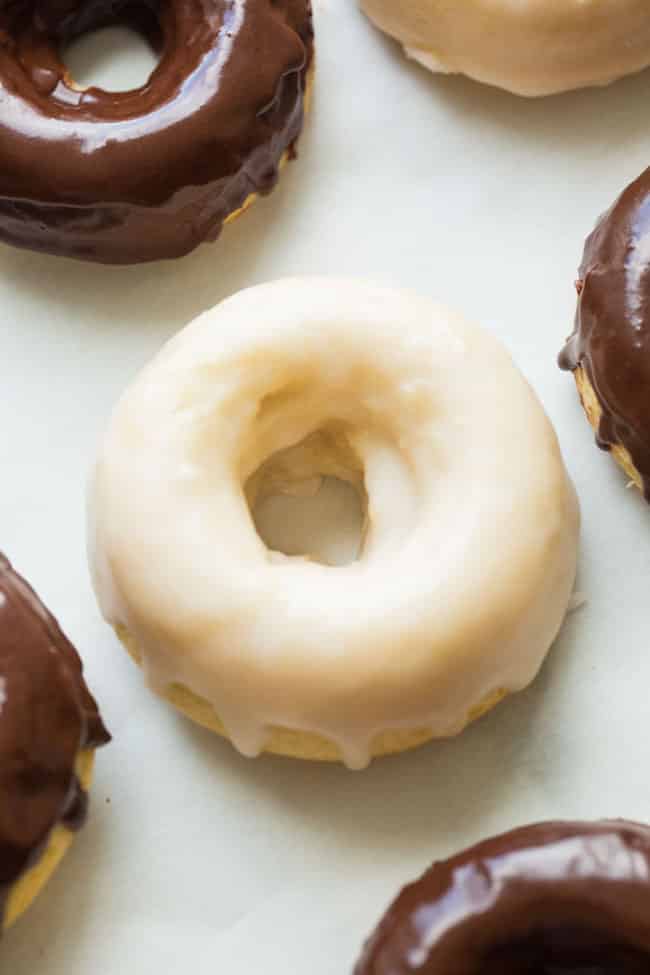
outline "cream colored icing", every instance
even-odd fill
[[[566,614],[574,582],[579,519],[576,499],[552,428],[537,398],[495,338],[427,299],[343,278],[285,279],[239,292],[196,320],[169,342],[123,395],[113,412],[92,480],[89,509],[90,556],[96,592],[106,619],[129,630],[142,650],[147,680],[157,691],[179,682],[211,703],[236,747],[246,755],[258,755],[272,726],[319,733],[339,745],[348,766],[365,766],[373,737],[385,730],[429,727],[435,736],[451,735],[463,728],[470,711],[495,689],[518,690],[532,681]],[[310,489],[317,475],[335,475],[358,487],[367,509],[362,549],[357,562],[333,567],[267,550],[255,530],[249,507],[263,491]]]
[[[650,3],[646,0],[360,0],[363,10],[379,27],[402,43],[407,53],[432,70],[448,73],[459,73],[522,95],[541,96],[575,88],[605,84],[650,65]]]

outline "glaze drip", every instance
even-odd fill
[[[52,829],[60,823],[71,829],[81,828],[85,818],[88,801],[75,774],[75,764],[80,751],[104,745],[110,738],[83,678],[81,661],[55,620],[25,581],[15,572],[4,556],[0,555],[0,913],[12,885],[36,861],[46,845]]]

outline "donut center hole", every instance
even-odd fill
[[[80,34],[66,46],[63,52],[63,59],[72,80],[79,89],[97,88],[112,92],[121,92],[135,90],[145,85],[160,61],[155,51],[159,48],[159,28],[153,22],[147,30],[144,24],[140,30],[128,24],[123,24],[105,27]]]
[[[329,428],[312,434],[299,443],[271,455],[249,479],[246,485],[246,494],[251,514],[257,533],[269,550],[291,557],[300,557],[329,566],[342,566],[358,560],[361,551],[367,515],[367,500],[361,463],[342,432]]]
[[[650,971],[650,959],[646,952],[622,945],[606,943],[600,932],[595,932],[584,929],[559,927],[554,930],[552,939],[548,934],[535,937],[496,950],[491,954],[489,962],[480,968],[481,975],[546,975],[641,975]]]

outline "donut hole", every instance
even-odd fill
[[[153,16],[143,21],[137,28],[130,24],[122,24],[105,27],[79,34],[63,49],[62,56],[72,82],[80,89],[97,88],[111,92],[121,92],[134,90],[144,86],[159,63],[157,52],[160,48],[160,26]]]
[[[535,935],[516,943],[495,950],[486,964],[480,968],[480,975],[527,973],[531,975],[646,975],[650,968],[650,956],[643,950],[604,941],[602,932],[571,927],[565,929],[558,928],[541,936]]]
[[[356,561],[362,552],[368,505],[362,465],[343,430],[330,426],[314,432],[295,445],[275,452],[257,468],[246,483],[245,492],[253,523],[259,536],[269,550],[286,556],[304,558],[329,566],[342,566]]]

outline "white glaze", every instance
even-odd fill
[[[363,10],[382,29],[400,41],[408,55],[433,71],[464,74],[477,80],[528,96],[541,96],[575,88],[605,84],[650,65],[650,5],[647,0],[360,0]]]
[[[348,765],[365,766],[374,735],[388,729],[430,727],[436,737],[457,733],[472,709],[495,689],[520,690],[535,675],[566,614],[575,576],[578,527],[578,507],[553,431],[535,395],[494,338],[426,299],[345,279],[286,279],[240,292],[196,320],[168,343],[123,395],[112,416],[94,476],[89,505],[90,549],[95,586],[104,617],[129,629],[143,651],[147,679],[157,691],[177,681],[211,702],[239,751],[258,754],[272,726],[320,733],[338,744]],[[347,447],[329,453],[320,437],[288,455],[280,475],[290,489],[320,473],[347,478],[368,492],[366,539],[359,560],[339,568],[268,552],[255,531],[244,491],[248,478],[274,454],[333,424],[347,432]],[[251,480],[248,496],[266,488]]]

